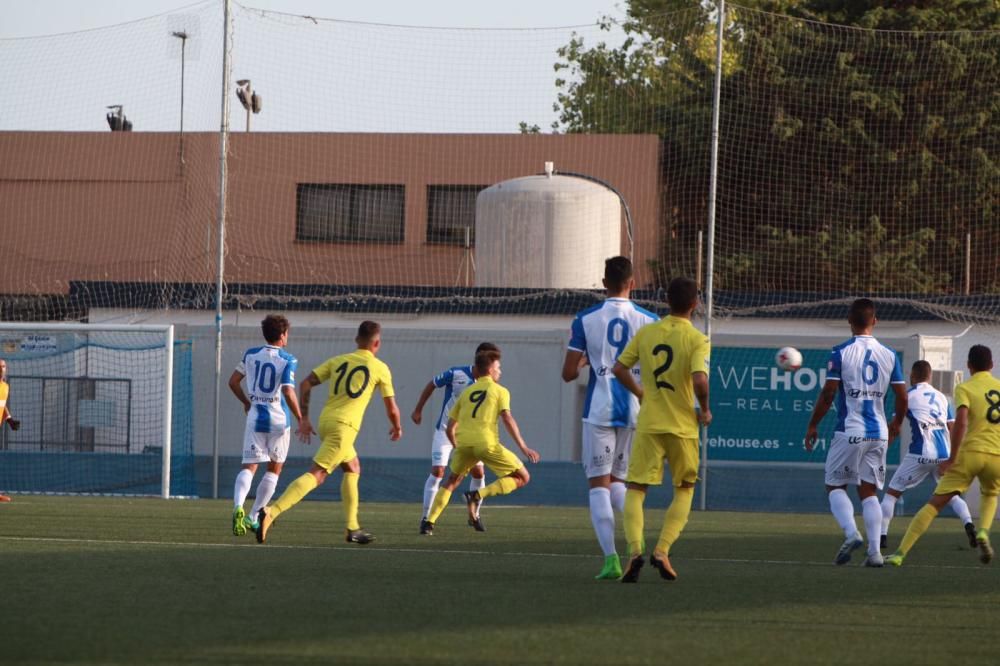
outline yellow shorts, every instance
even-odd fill
[[[357,457],[354,443],[358,433],[355,429],[342,423],[333,421],[327,422],[321,421],[319,425],[319,435],[321,439],[321,445],[312,461],[328,472],[333,472],[336,467]]]
[[[498,478],[508,476],[524,466],[520,459],[512,452],[498,443],[494,444],[484,444],[469,446],[459,446],[453,451],[450,466],[452,473],[462,475],[468,472],[478,461],[482,461]]]
[[[945,473],[939,481],[934,494],[945,495],[957,492],[962,493],[966,492],[973,480],[978,477],[980,481],[981,494],[987,496],[995,496],[1000,494],[1000,455],[996,455],[974,451],[960,450],[956,461]]]
[[[670,468],[673,487],[679,487],[685,483],[694,483],[698,480],[699,462],[699,442],[697,438],[683,438],[667,433],[654,433],[636,432],[633,442],[626,481],[646,485],[661,485],[663,480],[663,465],[665,459]]]

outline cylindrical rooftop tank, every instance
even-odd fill
[[[601,288],[605,259],[621,254],[621,205],[619,197],[606,187],[583,178],[555,175],[541,175],[512,179],[493,185],[478,194],[476,205],[475,249],[476,287],[577,288],[586,289]]]

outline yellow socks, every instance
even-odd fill
[[[358,521],[359,493],[358,488],[359,473],[345,472],[341,484],[341,498],[347,529],[353,531],[361,528]]]
[[[993,522],[997,508],[998,498],[996,495],[989,496],[985,495],[981,495],[980,506],[980,523],[979,527],[989,532]]]
[[[268,513],[275,518],[283,512],[286,511],[299,502],[318,485],[315,477],[310,473],[305,473],[296,479],[289,485],[281,496],[268,509]]]
[[[628,489],[625,498],[624,521],[624,529],[628,546],[629,557],[642,554],[643,549],[643,536],[644,522],[643,505],[647,493],[634,489]]]
[[[427,520],[432,523],[436,522],[436,521],[448,504],[452,495],[452,491],[447,489],[448,488],[441,487],[438,491],[428,513]]]
[[[481,500],[491,496],[504,495],[514,492],[517,488],[517,482],[511,477],[507,476],[498,479],[478,491]]]
[[[670,546],[676,541],[688,520],[692,505],[694,493],[694,487],[674,487],[674,497],[666,513],[662,529],[655,550],[669,555]]]
[[[928,528],[934,519],[938,516],[938,511],[932,504],[926,504],[913,518],[905,534],[899,547],[898,552],[905,556],[919,538]]]

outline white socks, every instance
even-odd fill
[[[955,495],[949,502],[948,506],[953,510],[960,520],[963,526],[968,523],[973,522],[970,511],[967,504],[961,496]]]
[[[887,535],[890,523],[894,513],[894,508],[898,498],[892,495],[887,492],[883,497],[881,504],[881,511],[882,515],[881,524],[881,535]]]
[[[428,476],[425,485],[423,499],[423,519],[426,519],[437,492],[443,479],[436,477],[433,474]]]
[[[589,495],[589,503],[592,523],[600,545],[605,557],[616,554],[614,538],[615,519],[612,507],[610,490],[602,487],[590,488]]]
[[[841,488],[836,488],[828,494],[831,511],[838,524],[844,532],[845,538],[849,538],[859,533],[855,522],[853,505],[845,490]]]
[[[882,511],[878,497],[873,495],[864,499],[861,503],[866,535],[868,542],[868,554],[873,555],[880,552],[880,539],[883,516]]]
[[[273,472],[267,471],[257,486],[255,501],[250,514],[251,520],[255,520],[259,511],[266,506],[273,496],[275,492],[279,475]]]
[[[234,508],[242,507],[249,493],[253,478],[253,473],[247,469],[241,469],[236,478],[234,490]]]
[[[486,486],[485,475],[478,478],[470,475],[469,490],[472,491],[477,491],[477,492]],[[475,514],[478,518],[480,508],[482,504],[482,499],[476,503],[475,510]],[[482,466],[480,466],[481,470]]]
[[[615,511],[621,514],[624,513],[626,490],[626,483],[613,481],[609,485],[610,492],[611,504]]]

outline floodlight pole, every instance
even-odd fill
[[[184,104],[185,82],[185,69],[186,41],[189,36],[186,31],[173,31],[171,35],[181,40],[181,60],[180,115],[179,140],[179,158],[182,166],[184,163],[183,127],[184,121]]]
[[[227,179],[227,158],[229,127],[229,101],[231,73],[231,0],[223,0],[224,10],[224,32],[221,117],[220,126],[219,185],[217,231],[217,259],[216,308],[215,316],[216,336],[213,451],[212,498],[218,498],[220,433],[221,364],[222,354],[222,312],[224,281],[226,203]]]
[[[705,312],[705,335],[711,340],[713,308],[713,289],[714,261],[718,168],[719,123],[721,92],[723,45],[725,18],[725,0],[719,0],[718,8],[717,29],[716,69],[714,82],[710,156],[710,178],[708,198],[708,231],[704,294]],[[699,506],[701,510],[707,510],[708,445],[707,428],[701,428],[701,488]]]

